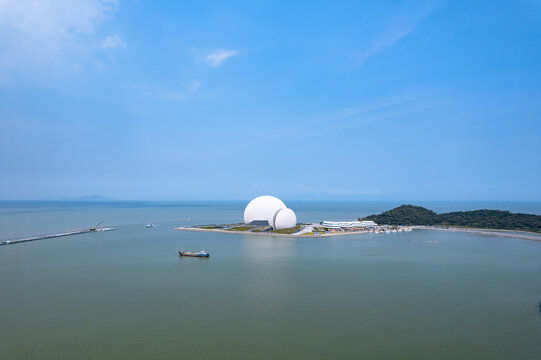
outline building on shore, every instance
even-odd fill
[[[263,227],[268,226],[272,227],[275,230],[295,227],[297,224],[297,220],[294,211],[290,209],[278,198],[271,196],[260,196],[249,202],[244,211],[244,223],[248,225],[254,225]]]
[[[371,229],[377,227],[377,224],[373,221],[322,221],[321,226],[329,230],[335,230],[333,231],[342,230],[366,229]]]

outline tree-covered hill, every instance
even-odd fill
[[[384,212],[378,215],[370,215],[361,220],[372,220],[379,224],[402,225],[431,225],[454,226],[497,229],[518,230],[541,232],[541,216],[521,213],[512,213],[508,211],[492,210],[488,210],[462,211],[438,214],[428,209],[419,206],[407,205],[402,205],[398,207]]]

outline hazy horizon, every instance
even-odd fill
[[[18,199],[0,199],[0,202],[87,202],[91,203],[110,202],[206,202],[248,202],[254,197],[240,198],[170,198],[117,198],[105,196],[95,199],[92,194],[88,196],[74,197],[70,198],[64,197],[51,197]],[[417,202],[437,203],[438,202],[463,203],[541,203],[541,200],[524,200],[472,199],[402,199],[380,198],[358,198],[338,197],[321,198],[283,197],[283,201],[314,202],[372,202],[376,203],[397,202],[411,203],[413,205]],[[273,194],[269,194],[263,193],[257,196],[265,195],[276,196]]]

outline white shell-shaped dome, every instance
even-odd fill
[[[292,209],[287,208],[279,209],[274,216],[273,227],[275,229],[282,229],[295,227],[297,223],[296,216]]]
[[[244,221],[247,225],[253,221],[267,221],[269,225],[273,226],[274,214],[279,210],[287,207],[282,201],[275,197],[271,196],[261,196],[256,198],[249,202],[245,209],[244,214]]]

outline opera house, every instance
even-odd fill
[[[275,230],[295,227],[297,224],[296,214],[290,209],[278,198],[271,196],[260,196],[249,202],[244,211],[244,221],[246,225],[269,226]]]

